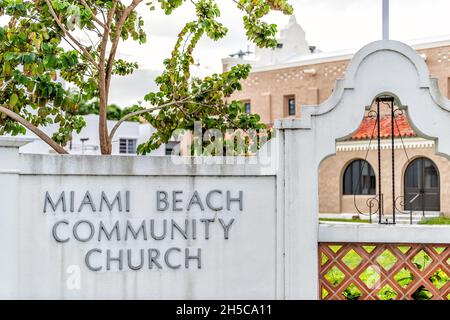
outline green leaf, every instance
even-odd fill
[[[12,108],[13,107],[18,103],[19,99],[17,95],[18,94],[13,93],[15,94],[12,94],[10,97],[9,104]]]

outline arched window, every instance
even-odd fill
[[[372,168],[368,162],[364,160],[355,160],[348,165],[344,173],[343,180],[343,191],[344,195],[376,195],[376,183],[375,174]]]
[[[404,187],[405,195],[405,210],[436,211],[440,211],[440,182],[438,168],[432,160],[423,157],[416,159],[409,164],[406,170],[405,175]]]

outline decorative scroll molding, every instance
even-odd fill
[[[276,128],[293,129],[306,129],[311,128],[311,117],[325,114],[335,108],[343,98],[345,90],[353,90],[355,86],[356,77],[359,69],[363,61],[367,59],[372,55],[381,51],[391,51],[402,55],[408,59],[415,67],[419,80],[419,84],[421,88],[428,88],[432,87],[431,94],[434,100],[442,106],[445,105],[444,109],[450,110],[450,102],[441,96],[439,89],[435,90],[435,82],[430,78],[428,68],[425,62],[415,50],[409,46],[401,42],[389,40],[383,40],[370,43],[355,54],[346,71],[344,79],[338,79],[332,94],[326,101],[318,105],[304,106],[302,109],[302,119],[285,119],[277,120],[274,125]]]

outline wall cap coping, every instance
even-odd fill
[[[20,161],[19,166],[21,175],[73,175],[102,176],[212,176],[276,176],[276,167],[272,161],[268,160],[267,164],[259,163],[258,157],[176,157],[172,160],[171,156],[151,157],[126,156],[114,155],[109,156],[66,155],[51,155],[29,154],[20,154]]]
[[[28,144],[36,140],[35,138],[12,137],[11,137],[0,137],[0,147],[6,147],[11,148],[11,147],[15,148],[19,148]]]
[[[319,224],[319,242],[324,242],[339,243],[337,242],[350,243],[428,243],[433,244],[450,243],[450,226],[442,225],[384,225],[361,223],[354,223],[350,224]]]

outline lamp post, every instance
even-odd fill
[[[81,144],[82,144],[81,148],[81,152],[83,156],[84,154],[84,149],[85,151],[84,143],[88,141],[90,139],[88,138],[80,138]]]

